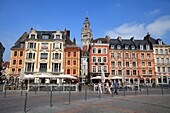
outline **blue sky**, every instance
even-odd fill
[[[81,45],[81,30],[86,16],[88,16],[90,21],[92,32],[93,30],[93,38],[106,37],[104,36],[108,35],[112,38],[116,38],[120,36],[124,39],[130,39],[133,35],[135,39],[141,39],[149,32],[153,38],[161,38],[166,44],[170,44],[170,0],[0,0],[0,41],[6,49],[4,55],[4,61],[9,61],[11,52],[10,49],[19,38],[24,32],[29,32],[30,28],[32,27],[37,30],[64,30],[65,28],[71,31],[71,38],[76,37],[78,45]]]

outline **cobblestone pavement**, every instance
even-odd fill
[[[134,91],[129,91],[125,92],[125,97],[124,95],[124,91],[119,91],[119,95],[103,94],[102,93],[101,98],[97,93],[90,90],[87,91],[87,95],[84,94],[86,94],[84,90],[81,92],[71,92],[71,98],[69,103],[69,92],[52,92],[52,108],[50,105],[50,98],[51,92],[35,92],[28,92],[27,104],[26,109],[27,113],[170,113],[170,89],[164,89],[163,92],[163,96],[162,94],[162,90],[158,89],[149,89],[148,94],[146,89],[141,90],[143,91],[139,91],[135,93]],[[13,92],[7,92],[6,94],[6,98],[4,98],[4,93],[0,91],[0,112],[3,113],[24,113],[25,93],[24,91],[22,96],[21,97],[21,92],[15,92],[17,91]],[[87,97],[86,99],[85,101],[85,97]]]

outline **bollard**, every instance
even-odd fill
[[[4,98],[6,98],[6,85],[5,87],[4,90],[5,88],[4,94]]]
[[[71,89],[70,87],[69,94],[69,105],[71,102]]]
[[[162,95],[164,95],[163,89],[163,85],[161,85]]]
[[[124,95],[125,97],[125,92],[126,88],[124,85]]]
[[[21,97],[23,93],[23,86],[21,86]]]
[[[87,87],[85,85],[85,102],[87,99]]]
[[[147,87],[147,96],[149,94],[148,91],[148,84]]]
[[[28,112],[26,111],[27,105],[27,92],[25,95],[25,100],[24,109],[24,113]]]
[[[50,98],[50,107],[52,107],[53,106],[52,101],[52,91],[51,89]]]

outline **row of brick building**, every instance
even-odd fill
[[[16,82],[20,76],[22,69],[24,69],[24,74],[49,73],[56,76],[63,74],[69,74],[78,78],[87,78],[90,82],[92,77],[101,76],[101,70],[104,70],[105,76],[114,79],[119,79],[122,81],[124,80],[131,84],[138,83],[142,83],[169,84],[170,76],[170,45],[166,45],[161,39],[155,39],[151,37],[149,33],[145,36],[143,40],[137,40],[133,37],[130,39],[122,39],[120,36],[116,39],[112,39],[108,36],[103,38],[99,38],[93,39],[92,32],[88,18],[86,16],[83,28],[81,34],[82,49],[76,45],[76,38],[74,38],[72,42],[70,39],[70,31],[65,29],[64,31],[59,30],[53,31],[38,31],[31,28],[29,33],[25,33],[19,38],[15,44],[11,49],[11,56],[8,77],[12,80]],[[50,79],[48,78],[41,78],[40,81],[41,83],[45,83],[46,79]],[[54,78],[50,78],[51,81],[56,79]]]

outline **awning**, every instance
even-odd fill
[[[58,78],[68,78],[73,79],[77,79],[77,78],[71,75],[67,74],[62,74],[55,77]]]
[[[120,76],[115,76],[111,77],[108,78],[112,79],[122,79],[122,77]]]
[[[95,76],[97,77],[93,77],[90,79],[101,79],[101,76]],[[105,77],[105,79],[110,79],[107,77]]]
[[[35,76],[33,77],[38,78],[52,78],[57,77],[53,75],[48,73],[38,73],[33,75]]]

